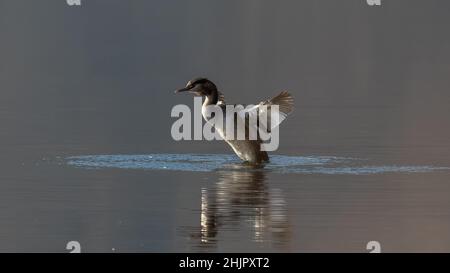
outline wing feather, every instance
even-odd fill
[[[261,123],[259,124],[260,128],[269,132],[276,127],[293,111],[294,107],[294,101],[292,96],[286,91],[282,91],[276,96],[268,100],[262,102],[249,108],[245,108],[245,109],[239,112],[239,114],[242,118],[246,118],[246,114],[251,118],[257,118],[261,114],[267,114],[267,119],[271,124],[269,125],[270,129],[268,131],[264,124]],[[278,105],[278,112],[271,111],[271,105]],[[276,122],[271,123],[272,118]],[[278,115],[273,117],[271,115],[271,114]]]

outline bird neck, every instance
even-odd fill
[[[217,90],[214,90],[212,93],[207,96],[206,97],[205,102],[204,100],[203,106],[212,105],[213,105],[217,104],[218,100],[218,94]]]

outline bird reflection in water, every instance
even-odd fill
[[[237,165],[235,169],[218,171],[219,181],[211,188],[203,188],[201,192],[201,202],[200,231],[190,235],[196,239],[196,246],[202,248],[216,247],[221,233],[228,232],[236,232],[242,229],[247,235],[249,230],[251,235],[250,240],[256,243],[270,243],[281,248],[287,247],[290,237],[290,233],[287,209],[285,200],[282,191],[278,189],[271,189],[266,182],[266,172],[262,169],[247,166],[243,169],[242,165]],[[243,238],[244,245],[248,238]]]

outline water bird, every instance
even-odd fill
[[[215,129],[219,134],[231,147],[238,157],[244,161],[253,165],[258,165],[269,161],[269,157],[266,151],[261,149],[262,140],[258,134],[256,139],[252,139],[248,138],[248,117],[253,115],[257,116],[259,112],[265,111],[267,115],[267,120],[271,120],[270,115],[274,115],[269,106],[278,105],[278,111],[274,114],[278,115],[277,120],[274,124],[269,124],[265,129],[269,132],[276,127],[293,111],[294,105],[294,101],[291,95],[287,91],[282,91],[277,95],[270,99],[259,103],[250,107],[242,110],[234,116],[233,123],[235,127],[238,119],[244,119],[246,132],[246,136],[244,140],[226,137],[226,128],[225,128],[226,121],[223,122],[223,127],[220,127],[215,124]],[[201,96],[205,98],[202,107],[202,116],[207,122],[212,118],[207,115],[206,107],[215,105],[220,107],[224,113],[226,108],[225,98],[214,83],[206,78],[196,78],[187,82],[186,86],[175,91],[175,93],[186,92],[192,93],[197,96]],[[256,126],[263,126],[259,122]],[[223,114],[224,120],[227,116]]]

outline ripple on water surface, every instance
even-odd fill
[[[241,162],[236,156],[228,154],[149,154],[145,155],[87,155],[66,157],[67,164],[73,166],[81,168],[108,168],[131,169],[158,170],[189,171],[192,172],[209,172],[219,170],[246,170],[254,168]],[[270,158],[270,162],[261,167],[272,172],[285,173],[320,174],[352,174],[357,175],[391,173],[414,173],[440,171],[449,171],[450,167],[426,166],[427,165],[415,166],[383,165],[376,166],[374,165],[367,165],[367,160],[351,158],[347,158],[331,156],[295,156],[273,155]]]

